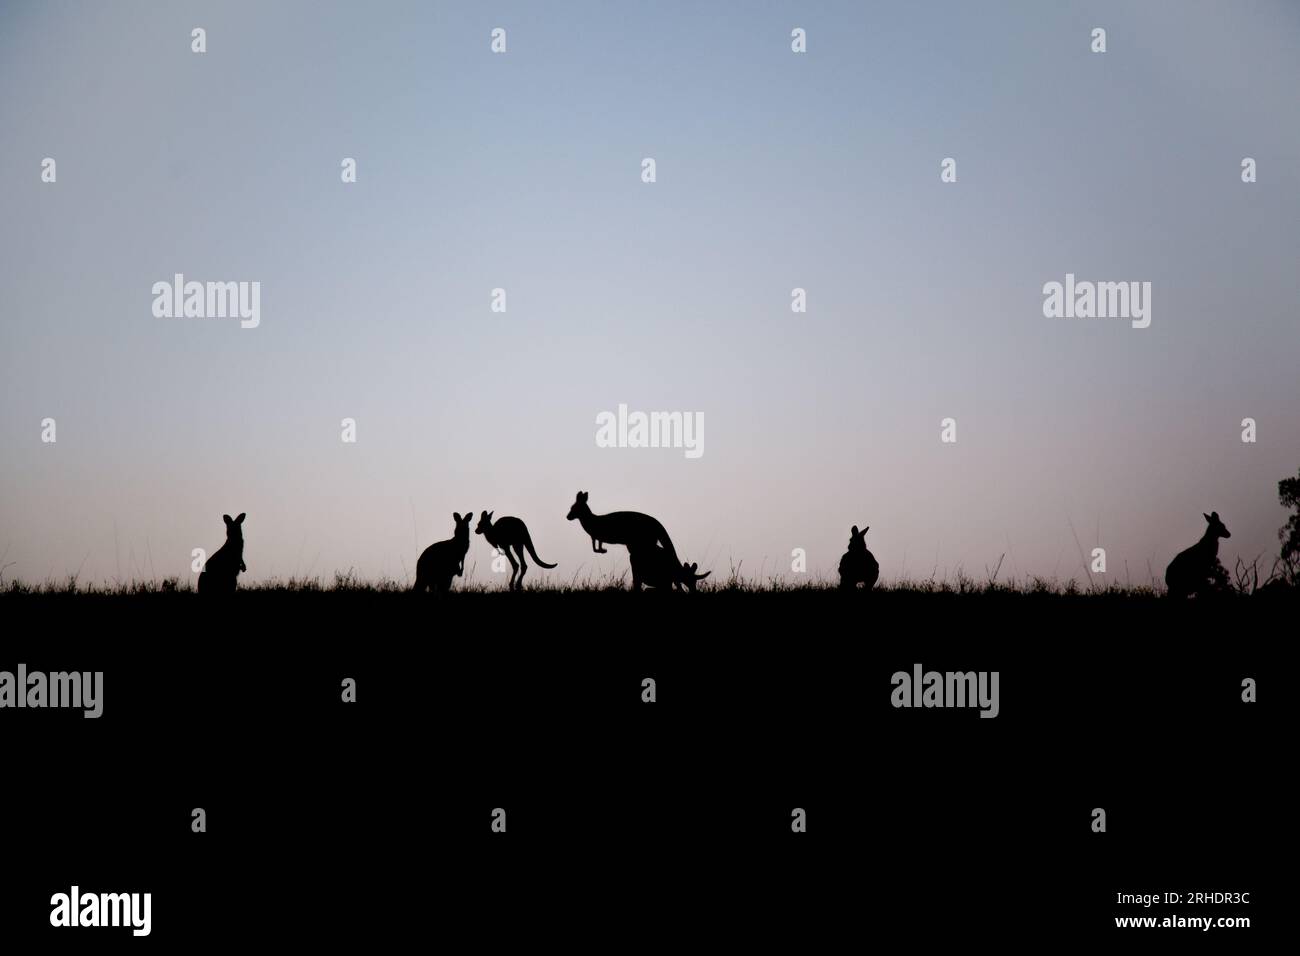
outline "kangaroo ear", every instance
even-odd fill
[[[857,537],[859,533],[858,527],[855,524],[851,529],[852,536]]]
[[[234,523],[238,525],[242,525],[247,513],[240,513],[236,519]]]
[[[229,526],[233,524],[231,517],[227,514],[223,514],[223,520],[226,525]]]
[[[463,520],[459,512],[453,512],[453,517],[455,522],[459,524]]]
[[[1211,515],[1203,513],[1203,515],[1204,519],[1208,522],[1212,521]]]
[[[1217,511],[1213,511],[1211,514],[1211,518],[1216,521],[1220,521]]]

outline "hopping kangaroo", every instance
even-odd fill
[[[842,557],[838,567],[841,589],[854,589],[861,582],[869,592],[879,578],[879,566],[874,556],[865,546],[865,535],[870,527],[864,527],[861,531],[855,525],[851,529],[851,536],[846,553]]]
[[[1179,553],[1167,567],[1165,578],[1168,592],[1171,597],[1182,598],[1226,585],[1226,574],[1218,560],[1218,539],[1231,537],[1230,533],[1220,520],[1217,511],[1207,515],[1203,514],[1208,526],[1200,540],[1189,548]]]
[[[680,580],[686,589],[694,593],[696,582],[708,577],[711,572],[697,574],[698,563],[683,563],[679,569],[669,556],[666,549],[656,544],[629,546],[629,552],[634,590],[640,590],[643,585],[655,588],[675,587]]]
[[[469,546],[469,525],[472,518],[472,511],[468,511],[463,517],[458,513],[453,513],[455,528],[453,538],[432,544],[422,552],[417,562],[416,579],[413,590],[418,593],[430,590],[437,594],[449,593],[453,577],[464,573],[463,562]]]
[[[475,532],[483,535],[491,546],[502,551],[509,560],[512,570],[509,589],[521,589],[523,578],[527,567],[524,557],[525,548],[539,567],[550,569],[558,565],[545,563],[536,553],[527,527],[522,520],[511,516],[505,516],[494,523],[492,519],[493,512],[483,511]],[[518,558],[518,563],[511,553],[512,547]]]
[[[664,527],[657,519],[643,513],[626,511],[598,515],[593,513],[588,504],[588,493],[580,490],[567,516],[568,520],[577,520],[591,538],[594,553],[608,553],[603,544],[624,544],[630,548],[658,544],[665,548],[673,566],[677,567],[682,564]]]
[[[237,577],[239,573],[247,570],[243,560],[243,545],[242,524],[247,514],[241,513],[233,521],[228,514],[222,515],[228,532],[225,543],[206,560],[203,571],[199,575],[197,586],[198,593],[233,593],[236,589]]]

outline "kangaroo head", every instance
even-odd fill
[[[455,524],[455,534],[458,538],[462,534],[468,538],[470,521],[473,517],[472,510],[468,510],[463,517],[459,512],[453,512]]]
[[[475,529],[475,533],[482,534],[491,530],[492,524],[491,520],[493,513],[485,510],[481,514],[479,521]]]
[[[576,496],[575,501],[568,513],[567,520],[574,520],[591,513],[590,509],[587,503],[588,499],[588,493],[583,491],[579,491]]]
[[[1208,526],[1206,534],[1213,538],[1230,538],[1231,534],[1222,523],[1216,510],[1208,515],[1203,513],[1203,516],[1207,522]]]
[[[684,561],[682,566],[683,574],[683,580],[690,591],[694,591],[696,582],[708,577],[711,572],[707,572],[704,574],[697,574],[698,563],[694,562],[688,563]]]
[[[242,525],[247,513],[240,513],[237,518],[233,519],[227,514],[223,514],[223,518],[227,531],[227,539],[239,542],[243,542]]]
[[[865,549],[865,535],[869,529],[869,526],[863,527],[860,532],[856,525],[851,527],[851,536],[849,544],[849,549]]]

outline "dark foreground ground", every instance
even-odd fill
[[[69,889],[153,892],[153,934],[143,941],[116,929],[121,944],[172,947],[269,939],[381,948],[462,937],[485,949],[525,931],[543,942],[620,949],[637,941],[734,947],[802,933],[801,951],[827,951],[905,935],[925,951],[943,941],[1094,940],[1108,945],[1250,948],[1287,917],[1272,875],[1284,861],[1275,835],[1292,747],[1280,730],[1295,606],[1246,598],[1178,604],[1156,596],[790,592],[641,593],[457,593],[440,600],[395,592],[262,590],[214,603],[192,594],[0,595],[0,669],[104,671],[103,713],[0,709],[7,851],[0,914],[7,940],[47,933],[51,894]],[[923,670],[999,672],[999,716],[981,719],[977,710],[893,708],[892,674]],[[1250,929],[1116,929],[1115,916],[1249,916]],[[1185,903],[1147,908],[1116,903],[1116,893],[1181,893]],[[1250,904],[1191,903],[1194,892],[1250,893]],[[190,832],[192,808],[207,810],[208,833]],[[506,809],[507,833],[490,832],[492,809]],[[806,810],[807,833],[791,833],[792,809]],[[1257,680],[1259,702],[1242,702],[1243,679]],[[1107,832],[1092,833],[1092,810],[1106,810]],[[356,703],[340,700],[344,679],[356,680]],[[655,679],[657,701],[642,702],[644,678]]]

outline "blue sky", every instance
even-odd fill
[[[1276,554],[1276,483],[1300,467],[1300,122],[1300,9],[1291,3],[591,4],[7,3],[0,7],[0,274],[5,292],[0,338],[0,547],[11,578],[189,575],[191,548],[220,545],[223,513],[244,511],[250,579],[355,569],[364,577],[404,576],[424,546],[450,534],[452,510],[523,516],[555,577],[625,568],[622,550],[599,556],[566,513],[577,489],[589,490],[594,511],[645,510],[663,520],[683,556],[715,571],[789,571],[791,549],[805,548],[810,572],[832,572],[853,524],[865,524],[885,577],[982,570],[1005,552],[1004,574],[1081,575],[1077,544],[1106,546],[1111,576],[1143,581],[1202,532],[1202,511],[1218,510],[1232,533],[1222,556]],[[1042,286],[1070,272],[1082,279],[1152,282],[1152,324],[1044,318]],[[262,323],[153,317],[151,286],[179,271],[191,279],[261,282]],[[706,452],[595,447],[595,417],[618,407],[703,413]],[[483,577],[491,554],[478,538],[469,555]],[[808,53],[790,52],[791,28],[807,30]],[[957,443],[939,442],[942,418],[957,419]],[[342,158],[358,160],[358,182],[340,182]],[[492,28],[507,30],[507,54],[489,51]],[[1107,53],[1090,53],[1090,31],[1107,29]],[[958,182],[939,182],[943,158],[957,159]],[[792,288],[807,289],[808,312],[790,312]],[[507,313],[490,312],[491,289],[507,289]],[[192,28],[207,29],[207,53],[190,52]],[[40,182],[42,158],[57,159],[57,183]],[[1240,441],[1242,418],[1257,419],[1258,442]],[[1257,159],[1258,183],[1240,182],[1245,156]],[[340,442],[342,418],[357,420],[357,443]],[[56,419],[58,442],[40,442],[43,418]],[[642,158],[656,159],[657,182],[640,181]]]

